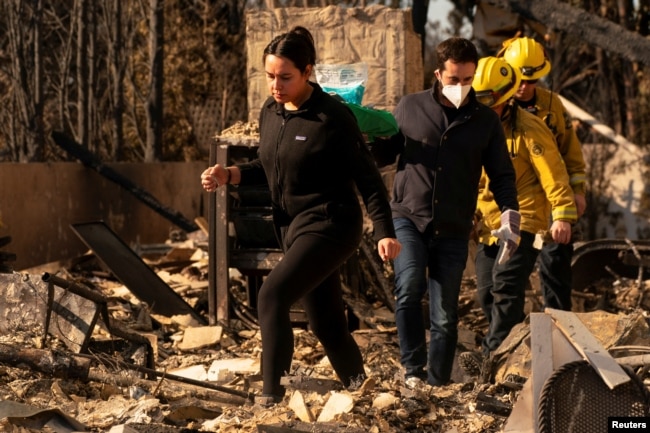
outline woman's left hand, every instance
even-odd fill
[[[395,238],[384,238],[378,241],[377,249],[380,257],[383,261],[387,261],[396,258],[401,250],[401,245],[399,241]]]

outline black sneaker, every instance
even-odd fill
[[[467,375],[472,376],[480,376],[481,374],[484,362],[484,358],[483,355],[477,352],[464,352],[459,354],[458,359],[458,363],[461,368]]]

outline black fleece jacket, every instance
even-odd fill
[[[266,100],[260,114],[260,141],[257,160],[237,165],[241,172],[240,186],[267,183],[270,189],[276,230],[282,234],[283,247],[288,248],[299,234],[310,233],[347,243],[359,244],[362,232],[362,212],[357,192],[361,194],[374,228],[374,238],[378,240],[387,237],[395,237],[387,191],[377,167],[359,129],[354,116],[347,106],[323,91],[317,84],[311,83],[314,89],[310,98],[296,111],[287,111],[271,97]]]
[[[393,187],[391,206],[394,218],[403,217],[410,218],[423,234],[429,227],[434,238],[445,237],[469,239],[473,216],[477,207],[478,185],[483,167],[490,179],[490,187],[501,210],[509,209],[518,210],[517,194],[514,169],[508,153],[503,128],[497,114],[492,109],[477,102],[475,92],[471,90],[466,104],[460,107],[453,120],[449,123],[442,104],[436,99],[436,86],[428,90],[404,96],[393,112],[401,132],[391,138],[392,148],[400,152]]]

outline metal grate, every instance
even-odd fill
[[[545,382],[540,398],[538,409],[539,433],[589,433],[608,432],[608,417],[645,417],[649,415],[650,397],[641,380],[628,367],[623,367],[632,380],[618,386],[612,390],[607,386],[589,363],[583,360],[565,364],[554,372]]]

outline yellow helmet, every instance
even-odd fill
[[[490,107],[499,105],[505,102],[513,96],[520,86],[521,79],[517,71],[502,58],[490,56],[479,59],[475,75],[472,84],[479,102]]]
[[[540,43],[529,37],[521,37],[504,42],[503,57],[508,63],[520,71],[523,80],[537,80],[548,74],[551,69],[551,64],[546,55],[544,48]]]

